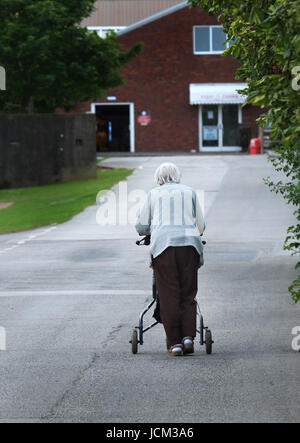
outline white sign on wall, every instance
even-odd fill
[[[201,84],[190,84],[190,105],[213,104],[241,104],[245,103],[247,97],[240,94],[237,90],[244,90],[249,86],[245,83],[210,83],[208,84],[205,83]]]
[[[218,126],[203,126],[203,140],[208,141],[214,141],[218,140]]]

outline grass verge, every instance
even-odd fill
[[[118,182],[127,178],[132,172],[132,170],[121,168],[113,170],[98,170],[98,178],[85,181],[64,183],[38,187],[34,187],[6,190],[0,190],[0,203],[13,202],[13,205],[4,209],[0,209],[0,234],[14,232],[31,229],[55,223],[62,223],[69,220],[87,207],[96,203],[96,197],[99,191],[109,189]]]

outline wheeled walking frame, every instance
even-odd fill
[[[139,319],[139,326],[135,327],[132,333],[130,342],[133,355],[138,353],[138,346],[144,344],[144,334],[151,329],[160,323],[161,323],[160,317],[159,306],[159,297],[154,276],[153,275],[152,292],[152,300],[142,312]],[[200,337],[200,346],[205,346],[207,355],[208,354],[209,356],[212,352],[212,346],[214,342],[212,338],[212,334],[208,327],[204,326],[204,319],[197,301],[197,319],[199,324],[196,330]],[[144,320],[145,316],[156,303],[156,306],[153,317],[155,318],[155,322],[144,328]],[[144,245],[148,246],[150,243],[150,236],[147,236],[142,239],[136,242],[137,246]],[[167,350],[171,346],[166,339]],[[203,242],[204,246],[207,242]]]

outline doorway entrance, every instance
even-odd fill
[[[96,137],[97,141],[97,152],[134,152],[134,108],[133,104],[127,103],[115,103],[113,104],[107,103],[92,104],[92,113],[96,114],[97,133]]]
[[[203,105],[199,107],[199,137],[200,151],[238,151],[242,149],[237,144],[237,134],[238,124],[242,122],[242,110],[240,105]]]

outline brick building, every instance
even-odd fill
[[[144,52],[121,69],[125,84],[116,89],[109,91],[105,99],[91,100],[77,106],[76,111],[97,114],[98,130],[103,136],[99,143],[99,150],[139,152],[239,151],[238,128],[241,124],[250,125],[252,138],[258,136],[258,128],[256,120],[260,113],[259,109],[248,105],[244,107],[245,98],[238,93],[236,89],[244,89],[246,85],[235,80],[235,75],[238,65],[234,58],[221,56],[227,44],[223,29],[214,17],[210,16],[199,7],[191,9],[186,2],[182,2],[128,26],[119,33],[119,41],[126,48],[140,41],[144,42]]]
[[[119,31],[132,24],[158,13],[182,2],[182,0],[97,0],[95,4],[95,8],[91,15],[82,22],[82,26],[86,27],[89,29],[98,31],[100,36],[104,37],[107,31],[112,29],[118,32]]]

